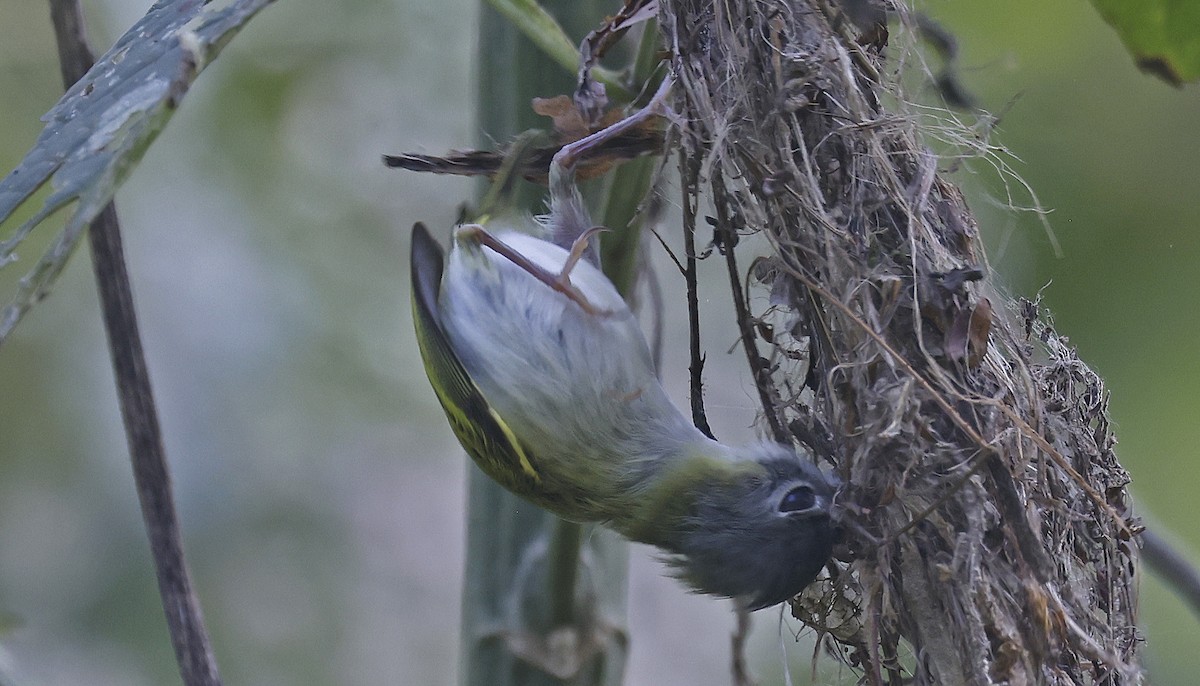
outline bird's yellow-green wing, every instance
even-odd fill
[[[423,224],[417,223],[413,228],[411,254],[412,296],[414,327],[427,375],[457,438],[476,463],[492,478],[513,492],[543,504],[552,499],[539,486],[541,479],[531,455],[487,401],[457,356],[442,326],[438,302],[444,262],[441,248]]]

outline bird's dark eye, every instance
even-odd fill
[[[816,500],[813,488],[803,485],[792,489],[784,496],[780,502],[779,509],[780,513],[787,513],[807,510],[811,508],[816,504]]]

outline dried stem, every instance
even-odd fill
[[[689,367],[690,401],[693,424],[711,439],[713,434],[706,415],[703,399],[703,372],[705,361],[701,347],[698,286],[697,280],[698,260],[695,239],[697,208],[697,195],[698,159],[682,154],[680,158],[683,216],[683,231],[685,247],[685,265],[682,269],[685,280],[689,323],[689,349],[691,362]]]
[[[138,496],[155,564],[160,594],[181,677],[186,686],[215,686],[221,684],[216,662],[186,564],[162,437],[134,309],[115,206],[110,202],[88,229],[93,262]],[[50,4],[65,88],[69,88],[87,72],[94,60],[87,43],[79,0],[51,0]]]
[[[722,194],[714,192],[713,199],[717,214],[717,233],[721,236],[719,249],[725,256],[736,320],[742,345],[763,407],[763,414],[773,437],[778,443],[790,443],[790,437],[783,427],[778,411],[778,396],[772,385],[771,372],[767,361],[759,353],[754,324],[748,308],[736,257],[736,247],[738,240],[738,227],[730,214],[727,198]],[[712,181],[714,189],[720,188],[722,183],[719,173],[714,172]]]

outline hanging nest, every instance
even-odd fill
[[[759,310],[740,309],[739,317],[772,433],[794,439],[831,464],[846,485],[837,507],[847,543],[828,575],[793,603],[793,613],[817,631],[829,653],[860,671],[867,683],[972,684],[1139,684],[1135,572],[1137,520],[1132,517],[1127,474],[1115,457],[1103,384],[1028,301],[1013,302],[994,287],[974,219],[959,191],[942,177],[948,161],[931,152],[924,139],[948,129],[931,129],[902,94],[899,76],[916,53],[888,35],[912,35],[922,21],[905,8],[859,0],[659,1],[659,18],[676,79],[674,104],[689,217],[705,194],[721,249],[734,261],[738,235],[764,234],[774,255],[741,268],[771,294]]]

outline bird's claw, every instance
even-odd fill
[[[512,247],[497,238],[479,224],[462,225],[457,232],[457,237],[472,240],[494,251],[533,276],[552,289],[566,296],[587,313],[594,316],[605,316],[611,314],[610,310],[599,309],[593,305],[581,291],[570,282],[570,273],[586,251],[590,237],[600,231],[607,230],[602,227],[593,227],[579,236],[573,243],[568,257],[559,273],[555,275],[530,260]]]

